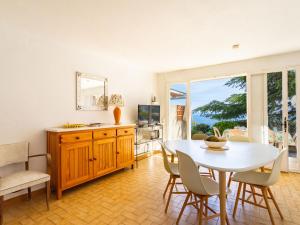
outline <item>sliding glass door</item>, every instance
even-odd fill
[[[285,163],[283,163],[283,170],[287,170],[298,171],[300,168],[299,166],[297,142],[297,120],[296,99],[297,101],[296,92],[296,70],[289,70],[287,71],[274,72],[266,74],[266,83],[265,81],[266,89],[266,119],[267,135],[266,139],[268,143],[273,145],[276,147],[281,149],[286,148],[288,152],[285,157]]]

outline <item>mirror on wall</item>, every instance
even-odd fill
[[[99,76],[83,73],[80,72],[76,72],[76,82],[77,86],[76,93],[77,97],[76,102],[76,108],[77,110],[86,111],[95,111],[93,110],[100,111],[107,110],[108,108],[108,101],[107,88],[108,82],[107,78]]]

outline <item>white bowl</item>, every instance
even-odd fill
[[[227,142],[226,141],[222,142],[216,142],[208,141],[204,140],[205,144],[210,148],[220,148],[224,147]]]

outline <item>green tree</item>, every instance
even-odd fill
[[[234,94],[230,96],[223,102],[215,100],[211,101],[211,102],[203,106],[201,106],[193,110],[193,113],[198,113],[202,116],[218,120],[245,120],[246,116],[246,93],[242,93],[240,94]],[[240,77],[236,77],[231,79],[227,82],[225,84],[226,86],[234,88],[238,88],[242,90],[246,90],[246,78],[247,77],[244,76]]]

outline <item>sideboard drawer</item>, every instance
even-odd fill
[[[74,142],[85,141],[92,140],[92,133],[90,132],[86,133],[88,132],[84,132],[82,133],[66,134],[61,135],[61,143],[67,143]]]
[[[105,130],[101,130],[95,131],[93,133],[93,138],[96,139],[108,138],[115,137],[116,135],[116,129],[109,129]]]
[[[134,134],[134,128],[126,128],[122,129],[117,129],[117,136],[130,135]]]

